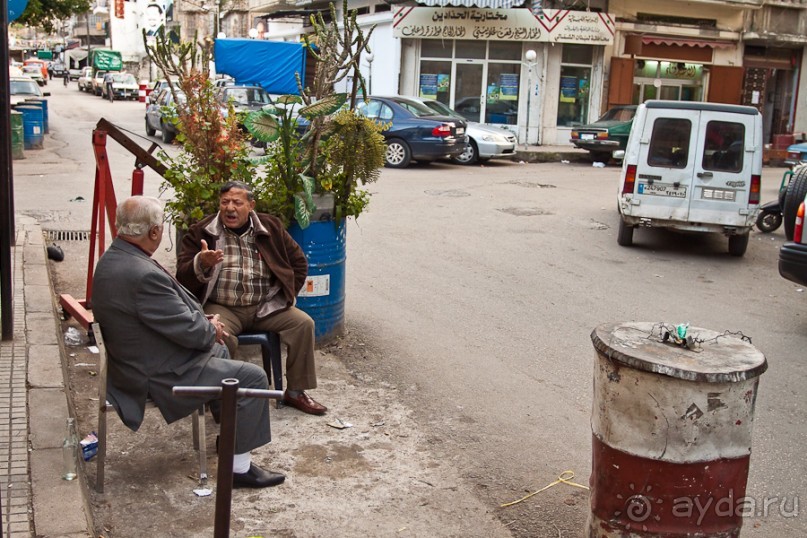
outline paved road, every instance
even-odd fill
[[[515,499],[552,481],[564,470],[573,470],[579,483],[587,484],[590,467],[590,427],[593,351],[588,334],[603,322],[629,320],[683,322],[716,330],[743,331],[768,358],[771,369],[763,375],[757,409],[749,493],[758,503],[777,497],[766,514],[746,521],[744,536],[807,536],[807,519],[780,513],[780,500],[787,499],[786,510],[805,492],[805,463],[800,453],[805,441],[804,356],[807,340],[804,292],[778,276],[776,261],[784,233],[753,234],[745,258],[729,257],[725,239],[637,230],[633,249],[616,246],[616,169],[557,164],[524,165],[504,162],[468,168],[444,164],[385,171],[373,190],[370,210],[348,226],[346,359],[356,371],[365,370],[400,387],[435,452],[456,465],[489,507]],[[74,163],[67,167],[49,164],[48,149],[35,157],[42,161],[40,175],[17,176],[16,210],[38,217],[45,228],[88,230],[94,166],[89,134],[100,116],[143,135],[143,104],[109,101],[77,92],[73,83],[69,89],[49,84],[62,146],[54,150]],[[498,514],[515,536],[577,536],[585,525],[589,498],[584,490],[560,485]],[[127,193],[133,158],[110,141],[110,157],[119,198]],[[773,200],[783,170],[765,169],[763,200]],[[158,193],[157,174],[147,173],[146,194]]]

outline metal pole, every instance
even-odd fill
[[[216,501],[214,527],[214,538],[227,538],[229,534],[233,478],[233,460],[235,447],[237,396],[239,380],[232,378],[222,380],[221,411],[221,422],[219,439]]]
[[[11,135],[10,114],[9,75],[8,16],[8,0],[0,0],[0,61],[0,137],[2,141],[0,145],[0,220],[2,224],[0,232],[0,323],[2,330],[2,340],[11,340],[13,336],[13,298],[11,250],[15,243],[15,229],[13,195],[13,168],[11,155]]]
[[[528,84],[527,107],[526,122],[525,145],[525,150],[529,144],[529,132],[530,114],[532,86],[531,78],[532,74],[532,65],[531,62],[528,66]]]

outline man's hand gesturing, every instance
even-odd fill
[[[206,240],[202,239],[201,242],[201,250],[199,254],[200,258],[200,263],[203,269],[208,269],[213,267],[224,259],[224,254],[222,250],[209,250]]]

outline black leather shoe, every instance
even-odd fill
[[[283,474],[277,473],[263,469],[251,462],[250,469],[245,473],[233,473],[233,488],[260,488],[277,486],[281,484],[286,480]]]

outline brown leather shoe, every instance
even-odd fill
[[[303,391],[296,397],[291,397],[287,390],[283,397],[282,402],[287,405],[294,407],[303,412],[314,415],[323,415],[327,410],[327,408],[317,402]]]

